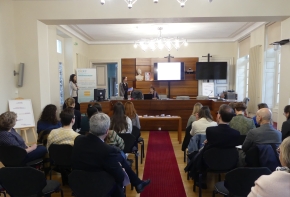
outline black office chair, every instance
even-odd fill
[[[69,185],[73,192],[76,197],[97,197],[95,196],[102,197],[107,197],[110,192],[115,184],[115,181],[113,177],[106,172],[105,171],[93,172],[89,172],[78,170],[73,170],[69,176],[68,175]]]
[[[64,185],[67,183],[68,179],[68,175],[71,171],[71,159],[72,151],[73,147],[69,145],[59,145],[53,144],[49,146],[49,154],[50,158],[53,162],[54,167],[55,168],[50,170],[50,180],[52,171],[53,170],[60,172],[62,177],[62,184]]]
[[[192,136],[191,136],[190,132],[192,128],[192,124],[189,124],[191,125],[187,127],[185,131],[185,136],[183,140],[182,146],[182,150],[184,153],[184,162],[186,162],[186,151],[189,143]]]
[[[133,98],[135,100],[142,100],[143,99],[143,95],[141,91],[139,90],[133,90],[131,93],[131,98]]]
[[[27,153],[25,149],[15,146],[0,146],[0,160],[6,168],[7,167],[15,167],[30,166],[35,167],[43,164],[43,159],[39,159],[26,163],[24,161],[26,157]]]
[[[267,175],[271,174],[271,172],[268,168],[264,167],[260,167],[262,168],[237,168],[229,172],[225,175],[225,181],[220,182],[216,183],[215,188],[213,192],[213,197],[215,197],[215,194],[221,194],[225,196],[233,197],[234,196],[245,197],[250,193],[251,189],[254,185],[254,183],[259,177],[263,175]]]
[[[204,163],[208,166],[207,172],[210,172],[218,174],[218,178],[220,182],[221,180],[221,173],[225,173],[236,168],[238,161],[239,156],[238,152],[236,148],[220,149],[222,148],[211,148],[213,149],[206,150],[203,155],[203,159]],[[202,173],[200,173],[198,178],[199,192],[199,197],[202,197],[202,188],[201,190],[202,184]],[[193,192],[194,191],[196,190],[196,180],[194,180]]]
[[[141,136],[141,132],[139,128],[135,126],[133,126],[132,131],[132,135],[134,135],[137,139],[137,143],[141,145],[141,165],[143,162],[143,158],[145,157],[144,144],[144,140]]]
[[[0,181],[3,187],[10,196],[17,197],[29,197],[50,196],[50,194],[56,192],[60,192],[62,197],[63,197],[63,192],[60,187],[60,183],[56,181],[52,180],[46,180],[44,173],[31,167],[5,167],[0,169]]]

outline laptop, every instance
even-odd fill
[[[143,94],[144,100],[152,100],[152,94]]]

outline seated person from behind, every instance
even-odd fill
[[[111,117],[111,121],[110,130],[113,130],[118,133],[132,133],[132,123],[131,119],[127,116],[125,114],[125,109],[123,104],[121,103],[123,102],[116,102],[113,109],[113,116]]]
[[[188,120],[186,128],[187,127],[191,125],[192,125],[193,122],[197,120],[196,117],[197,116],[199,111],[200,111],[201,107],[203,107],[201,103],[197,102],[199,103],[197,103],[194,105],[192,113]]]
[[[159,99],[159,95],[158,94],[155,90],[155,89],[152,85],[150,88],[150,92],[152,95],[152,99]]]
[[[288,106],[285,106],[284,111],[284,113],[283,113],[287,120],[283,122],[281,131],[282,133],[282,140],[283,140],[289,136],[290,136],[290,105],[286,105]]]
[[[26,150],[27,154],[25,160],[22,162],[25,163],[38,159],[42,159],[45,155],[47,153],[47,149],[43,146],[34,144],[28,147],[25,143],[21,136],[17,133],[13,127],[15,126],[17,117],[17,114],[13,112],[8,111],[0,115],[0,146],[16,146]]]
[[[241,135],[247,135],[250,129],[252,129],[256,128],[254,123],[253,120],[244,116],[244,113],[247,107],[246,107],[245,103],[241,102],[239,102],[235,104],[235,112],[236,116],[232,118],[232,119],[229,124],[230,127],[240,132]]]
[[[136,126],[139,130],[141,128],[140,124],[139,117],[134,107],[134,104],[131,102],[126,102],[125,105],[125,112],[126,116],[130,118],[132,122],[132,126]]]
[[[262,109],[263,108],[268,108],[268,105],[265,103],[262,103],[258,104],[258,110]],[[257,128],[261,126],[257,123],[256,118],[256,116],[255,116],[252,118],[256,127]]]
[[[52,144],[58,144],[56,145],[64,144],[73,146],[74,145],[74,141],[75,139],[79,134],[75,132],[72,128],[75,122],[74,112],[73,109],[69,108],[67,108],[61,112],[60,115],[61,122],[63,126],[64,127],[58,128],[60,129],[55,129],[51,131],[47,138],[47,149],[49,149],[49,146]]]
[[[216,126],[217,126],[217,124],[213,119],[211,115],[210,110],[207,106],[202,106],[198,113],[198,120],[193,122],[192,124],[192,128],[190,132],[191,135],[193,136],[197,134],[205,134],[207,127]]]
[[[42,112],[40,117],[37,123],[37,133],[39,133],[44,130],[49,130],[59,128],[62,126],[60,122],[57,118],[57,108],[55,105],[51,104],[47,105],[46,105]]]
[[[242,146],[242,150],[246,153],[252,147],[253,147],[258,144],[280,144],[281,142],[282,137],[281,132],[280,132],[273,128],[273,127],[270,123],[272,116],[272,115],[271,111],[267,108],[263,108],[259,110],[258,110],[256,114],[256,119],[257,123],[261,126],[259,128],[251,129],[248,133],[244,142]]]
[[[81,115],[80,111],[75,109],[75,99],[71,97],[67,98],[65,101],[65,105],[66,103],[67,108],[73,109],[73,110],[75,117],[75,121],[73,126],[73,130],[77,132],[79,132],[81,128]]]
[[[99,110],[94,106],[96,105],[88,104],[88,106],[86,116],[83,116],[81,120],[81,130],[82,134],[84,131],[84,133],[89,132],[90,127],[89,126],[89,120],[92,115],[96,113],[98,113]]]
[[[279,159],[282,166],[283,167],[277,167],[276,171],[269,175],[264,175],[258,178],[255,182],[255,186],[251,188],[251,191],[248,197],[281,197],[289,197],[290,195],[290,141],[290,137],[285,138],[280,146],[280,150]]]
[[[104,143],[104,140],[108,134],[110,124],[110,120],[109,116],[103,113],[99,113],[94,115],[90,118],[90,132],[87,136],[79,135],[75,140],[74,147],[72,155],[72,162],[73,170],[96,171],[105,171],[115,178],[117,188],[112,196],[124,196],[123,186],[124,174],[122,168],[124,168],[130,179],[131,184],[133,185],[138,193],[142,192],[146,186],[150,184],[150,180],[143,181],[139,179],[137,175],[133,171],[121,154],[119,150],[115,148]]]

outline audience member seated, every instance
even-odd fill
[[[232,102],[228,104],[233,110],[234,112],[235,110],[235,104],[237,103],[234,102]],[[236,115],[235,113],[234,116]]]
[[[67,108],[61,112],[60,115],[61,122],[63,126],[63,127],[56,129],[52,130],[48,136],[47,141],[47,149],[49,149],[49,146],[52,144],[56,144],[58,145],[65,144],[73,146],[74,145],[74,141],[75,139],[79,134],[73,131],[72,127],[75,123],[74,110],[70,108]]]
[[[284,113],[283,113],[285,116],[287,120],[283,122],[281,131],[282,133],[282,140],[283,140],[289,136],[290,136],[290,105],[286,105],[288,106],[285,106],[284,111]]]
[[[72,128],[74,131],[79,132],[81,129],[81,115],[80,111],[75,109],[75,99],[71,97],[67,98],[65,101],[65,105],[66,103],[67,108],[70,108],[74,110],[75,120],[75,122]]]
[[[113,116],[111,117],[111,121],[110,130],[113,130],[118,133],[132,133],[132,123],[131,119],[127,116],[125,114],[125,109],[123,104],[121,103],[123,102],[116,102],[113,109]]]
[[[197,103],[194,105],[192,113],[187,122],[187,126],[186,127],[190,126],[190,124],[191,126],[193,122],[197,120],[196,117],[198,114],[199,110],[203,107],[201,103],[197,102],[199,103]]]
[[[26,159],[22,162],[26,163],[38,159],[42,159],[45,155],[47,153],[47,149],[43,146],[34,144],[28,147],[25,143],[21,136],[17,133],[13,127],[15,126],[17,117],[17,114],[13,112],[6,112],[0,115],[0,146],[16,146],[26,150],[27,154]]]
[[[239,102],[235,104],[235,112],[236,116],[232,118],[232,119],[229,124],[230,127],[240,132],[241,135],[247,135],[250,129],[252,129],[256,128],[254,123],[252,119],[246,118],[244,115],[244,113],[247,107],[246,107],[245,103],[241,102]]]
[[[268,108],[268,105],[265,103],[262,103],[258,104],[258,110],[262,109],[263,108]],[[254,123],[256,127],[257,128],[261,126],[257,123],[256,118],[256,116],[254,116],[253,119]]]
[[[84,133],[89,132],[90,127],[89,126],[89,120],[92,115],[99,112],[99,110],[94,106],[96,105],[88,104],[88,106],[86,116],[83,116],[81,120],[81,130],[82,134],[86,134]]]
[[[134,107],[134,104],[131,102],[126,102],[125,105],[125,112],[126,116],[130,118],[132,122],[132,126],[136,126],[137,128],[141,129],[139,118],[137,113]]]
[[[203,106],[198,113],[198,120],[193,122],[192,124],[192,128],[190,132],[191,135],[193,136],[197,134],[205,134],[206,127],[217,126],[217,123],[213,121],[213,119],[211,115],[210,110],[207,106]]]
[[[56,113],[57,113],[57,108],[55,105],[51,104],[45,106],[37,123],[37,133],[39,133],[44,130],[50,130],[54,129],[59,128],[62,126],[60,122],[61,121],[58,121]]]
[[[150,92],[152,95],[152,99],[159,99],[159,96],[157,92],[153,86],[150,87]]]
[[[253,129],[249,131],[244,142],[242,146],[242,150],[247,154],[247,151],[252,147],[258,144],[280,144],[281,142],[282,137],[281,132],[280,132],[273,128],[273,127],[270,123],[272,116],[272,115],[271,111],[267,108],[263,108],[259,110],[258,109],[256,116],[256,120],[260,127],[258,128]]]
[[[102,113],[94,114],[90,119],[90,132],[87,136],[82,135],[78,136],[75,140],[72,156],[73,170],[96,171],[105,171],[111,175],[115,178],[117,188],[111,196],[124,196],[123,185],[124,176],[123,167],[128,175],[131,183],[135,188],[138,193],[142,192],[146,186],[150,184],[150,180],[141,181],[138,177],[128,165],[127,162],[121,154],[119,150],[115,148],[104,143],[104,140],[108,134],[110,123],[110,118],[106,114]]]
[[[255,182],[255,186],[251,188],[251,191],[248,197],[281,197],[286,197],[290,196],[290,142],[290,137],[286,137],[288,138],[285,138],[280,146],[279,151],[279,159],[282,166],[283,167],[277,167],[276,170],[272,174],[268,175],[264,175],[259,178]]]

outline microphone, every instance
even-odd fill
[[[208,94],[208,98],[210,95],[213,91],[213,90]]]

